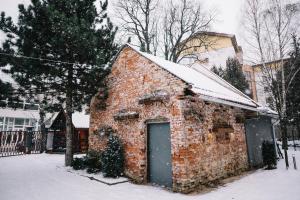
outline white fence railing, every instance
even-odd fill
[[[40,153],[42,149],[42,133],[38,131],[3,131],[1,132],[0,133],[0,157],[18,155],[26,153]]]

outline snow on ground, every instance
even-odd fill
[[[75,170],[70,167],[61,167],[67,172],[72,173],[83,177],[92,178],[98,181],[98,182],[102,182],[109,185],[112,184],[117,184],[130,181],[125,177],[113,178],[105,178],[102,173],[92,174],[87,173],[86,170]]]
[[[117,200],[121,199],[140,200],[153,199],[168,200],[230,200],[234,199],[249,200],[277,200],[288,199],[295,200],[300,199],[300,169],[294,170],[292,167],[288,170],[285,169],[283,159],[279,162],[278,169],[269,171],[263,170],[258,170],[236,181],[204,194],[194,194],[186,195],[170,192],[161,188],[148,185],[136,185],[129,182],[111,186],[68,172],[67,168],[63,167],[64,159],[64,155],[42,154],[37,155],[28,155],[0,158],[0,200],[91,200],[106,199]],[[300,151],[295,152],[291,150],[289,155],[295,154],[300,168]]]

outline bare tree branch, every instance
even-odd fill
[[[214,13],[212,12],[205,11],[200,2],[195,0],[181,0],[177,3],[171,2],[169,7],[166,10],[164,18],[164,52],[165,58],[174,62],[178,62],[178,60],[182,53],[192,47],[188,46],[184,43],[185,39],[190,38],[196,33],[209,30],[211,25],[215,19]],[[194,47],[204,47],[206,40],[202,39],[199,34],[199,43]]]
[[[124,30],[133,35],[136,36],[140,44],[140,47],[145,47],[144,51],[151,53],[151,49],[152,45],[155,45],[155,41],[157,36],[157,24],[158,22],[156,14],[156,10],[158,6],[158,0],[119,0],[116,6],[119,15],[118,17],[123,23],[122,28],[123,26]],[[154,52],[156,48],[155,47]]]

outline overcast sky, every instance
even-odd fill
[[[215,31],[234,34],[237,36],[238,42],[238,44],[242,42],[239,36],[241,33],[239,32],[240,28],[241,10],[243,6],[243,4],[242,6],[244,0],[202,0],[206,7],[212,8],[217,10],[218,12],[218,20],[213,27],[213,31]],[[0,0],[0,12],[4,11],[8,14],[6,15],[12,16],[14,20],[16,20],[18,15],[18,4],[22,3],[27,4],[31,1],[29,0]],[[3,41],[3,34],[0,34],[0,41]],[[114,11],[112,5],[110,8],[112,14]]]

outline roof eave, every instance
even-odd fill
[[[213,97],[200,94],[199,93],[199,97],[204,100],[207,101],[213,102],[215,103],[222,104],[230,106],[232,106],[244,109],[253,111],[258,112],[258,111],[257,107],[248,105],[235,102],[234,102],[227,100]]]

